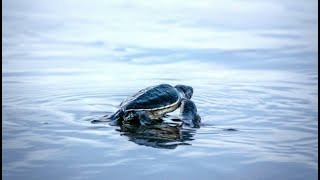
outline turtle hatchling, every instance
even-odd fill
[[[149,87],[141,90],[121,103],[119,110],[110,116],[106,116],[100,120],[95,120],[94,122],[112,121],[111,122],[112,125],[119,125],[124,122],[125,123],[134,123],[138,122],[143,125],[148,125],[156,123],[160,119],[166,114],[174,111],[180,107],[180,117],[183,123],[191,127],[199,127],[201,119],[197,113],[197,109],[194,103],[190,100],[193,94],[193,87],[185,85],[180,85],[172,86],[168,84],[161,84],[155,86]]]

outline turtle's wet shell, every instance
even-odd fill
[[[123,110],[151,110],[165,108],[170,106],[178,102],[180,98],[179,94],[175,88],[168,84],[161,84],[161,85],[150,87],[142,90],[137,93],[131,97],[129,98],[120,105]]]

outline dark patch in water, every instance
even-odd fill
[[[231,128],[226,128],[222,130],[226,131],[239,131],[237,129]]]

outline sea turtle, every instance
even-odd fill
[[[167,113],[175,111],[180,106],[180,114],[182,122],[187,125],[193,127],[199,127],[200,122],[201,118],[197,113],[197,109],[194,103],[190,100],[193,94],[193,88],[189,86],[184,85],[180,85],[172,86],[168,84],[161,84],[155,86],[149,87],[141,90],[121,103],[118,111],[111,115],[107,116],[100,120],[96,120],[93,122],[110,121],[114,125],[120,125],[124,121],[125,123],[138,122],[143,125],[148,125],[153,124],[163,117]]]

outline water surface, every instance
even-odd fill
[[[174,2],[175,7],[166,3],[161,4],[108,2],[110,3],[61,2],[54,5],[44,1],[23,2],[5,1],[5,10],[3,15],[2,98],[2,171],[4,179],[221,179],[318,179],[318,103],[317,34],[317,18],[313,13],[318,10],[313,6],[317,2],[300,3],[239,1],[233,7],[227,4]],[[90,121],[115,112],[122,101],[139,90],[160,83],[191,85],[194,89],[193,100],[202,119],[201,127],[197,129],[176,127],[174,119],[179,115],[179,109],[165,117],[166,125],[146,127],[123,127],[111,126],[106,123],[92,125]]]

